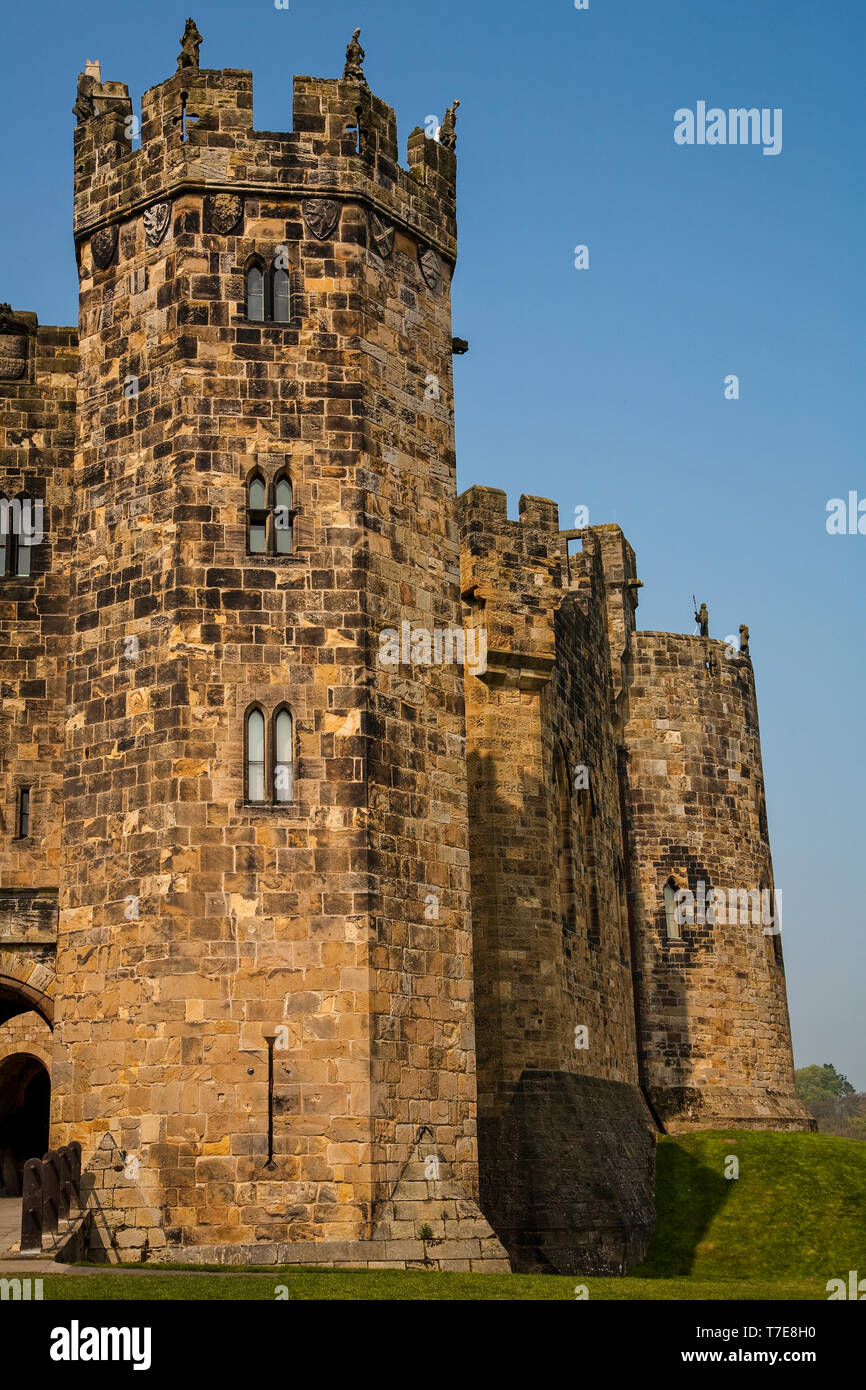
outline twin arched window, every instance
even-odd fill
[[[261,707],[256,705],[247,711],[245,723],[245,789],[247,802],[258,804],[283,804],[292,802],[294,793],[294,723],[292,714],[287,705],[280,705],[269,722]]]
[[[289,270],[283,266],[279,256],[269,267],[258,256],[249,265],[246,272],[246,318],[253,322],[288,324],[291,318],[291,286]]]
[[[294,552],[294,520],[296,512],[293,506],[293,490],[291,481],[287,473],[281,472],[269,487],[263,475],[257,471],[249,479],[247,485],[247,549],[250,554],[263,554],[286,555]]]
[[[31,555],[32,543],[36,536],[33,519],[34,503],[32,499],[22,496],[9,501],[0,495],[0,578],[6,575],[29,577],[31,573]]]

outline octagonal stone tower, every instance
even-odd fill
[[[249,72],[198,69],[197,46],[185,39],[177,73],[144,95],[139,149],[127,90],[91,69],[79,82],[75,144],[75,234],[80,276],[80,376],[73,500],[63,837],[52,1143],[81,1140],[86,1165],[100,1169],[110,1240],[128,1252],[239,1259],[271,1245],[281,1258],[412,1262],[428,1255],[417,1234],[429,1224],[441,1265],[508,1269],[503,1250],[478,1211],[467,818],[461,669],[455,664],[410,667],[379,661],[382,630],[461,628],[449,295],[456,250],[454,122],[442,144],[413,131],[407,171],[398,166],[395,113],[368,90],[355,41],[343,80],[295,79],[293,133],[254,131]],[[291,504],[280,520],[273,510],[279,480],[291,485]],[[260,711],[267,735],[261,759],[247,720]],[[274,747],[279,712],[291,714],[291,734]]]

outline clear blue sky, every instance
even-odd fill
[[[471,354],[456,361],[459,486],[485,483],[507,489],[512,511],[522,490],[558,499],[564,526],[581,503],[593,522],[619,521],[638,553],[644,588],[638,617],[644,628],[692,631],[691,593],[708,603],[716,637],[751,625],[777,886],[783,890],[786,959],[797,1065],[831,1061],[866,1090],[863,1001],[866,952],[862,887],[864,751],[863,583],[866,537],[826,534],[827,499],[866,489],[863,461],[864,281],[863,55],[866,50],[866,7],[851,0],[699,0],[593,0],[585,13],[566,0],[530,5],[512,0],[292,0],[286,11],[265,0],[125,4],[50,2],[4,8],[1,299],[37,312],[42,323],[76,322],[76,279],[71,230],[72,134],[76,75],[87,58],[101,58],[104,78],[128,82],[137,110],[142,91],[171,74],[190,7],[203,35],[202,66],[253,69],[257,127],[288,130],[292,73],[338,76],[351,30],[360,23],[371,87],[398,111],[402,156],[410,129],[460,96],[460,260],[454,288],[454,332],[471,340]],[[783,150],[771,159],[752,147],[678,147],[673,138],[675,109],[710,105],[783,108]],[[722,383],[730,372],[740,377],[741,399],[725,401]],[[590,270],[573,269],[576,244],[590,247]]]

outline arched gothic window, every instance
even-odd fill
[[[272,320],[276,323],[289,323],[291,315],[291,295],[290,278],[288,270],[276,264],[271,270],[271,286]]]
[[[676,904],[677,887],[674,879],[668,879],[663,891],[667,940],[677,940],[682,938],[681,928],[677,919]]]
[[[259,704],[251,707],[246,713],[244,747],[246,800],[253,804],[290,804],[294,797],[295,769],[294,744],[294,717],[288,705],[279,705],[269,720]]]
[[[267,501],[267,486],[261,474],[255,473],[249,480],[247,488],[247,517],[248,549],[251,554],[267,554],[268,544],[268,529],[269,511]]]
[[[278,256],[270,266],[266,266],[259,257],[255,257],[248,266],[246,272],[246,318],[253,322],[288,324],[291,319],[291,280],[289,271]]]
[[[247,485],[247,549],[250,554],[288,555],[294,552],[294,526],[296,510],[293,506],[293,489],[290,477],[286,471],[280,472],[275,483],[269,486],[258,470],[250,476]]]
[[[29,577],[31,573],[31,547],[21,535],[13,538],[14,543],[13,547],[14,559],[13,569],[15,574],[21,577]]]
[[[247,713],[246,722],[245,756],[246,760],[246,785],[247,801],[254,803],[263,803],[267,801],[265,767],[265,717],[260,707],[255,707]]]
[[[0,495],[0,577],[7,574],[22,577],[31,577],[31,554],[33,541],[42,538],[36,532],[37,524],[35,509],[42,505],[23,495],[9,501]]]
[[[275,548],[277,554],[291,554],[294,547],[294,526],[293,491],[291,481],[287,474],[283,473],[278,478],[275,485],[275,508],[274,512],[275,532]]]
[[[293,719],[289,709],[285,705],[275,713],[273,729],[274,767],[273,782],[274,800],[278,803],[291,802],[293,794]]]
[[[257,323],[265,320],[265,277],[263,267],[257,262],[253,262],[246,271],[246,318]]]

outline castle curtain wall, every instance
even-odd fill
[[[644,1252],[652,1226],[653,1139],[650,1117],[638,1087],[630,950],[622,873],[622,844],[604,572],[597,537],[587,530],[582,553],[569,558],[553,502],[521,497],[519,521],[508,521],[504,493],[475,487],[461,498],[462,578],[467,626],[483,626],[487,637],[487,670],[466,680],[482,1204],[509,1251],[515,1269],[619,1273]]]

